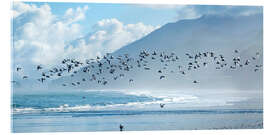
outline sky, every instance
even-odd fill
[[[34,70],[36,66],[40,64],[45,68],[50,68],[59,63],[63,58],[75,58],[81,60],[88,58],[94,58],[103,55],[108,52],[113,52],[145,36],[166,24],[175,22],[179,20],[199,18],[204,15],[218,14],[222,15],[245,16],[258,13],[262,13],[262,7],[236,6],[223,6],[191,5],[164,5],[114,4],[82,3],[66,3],[14,2],[12,7],[13,17],[11,18],[12,24],[12,54],[13,70],[17,67],[23,67],[22,73],[14,73],[14,79],[19,78],[26,74],[35,76]]]
[[[92,26],[96,24],[96,22],[106,18],[117,18],[117,19],[125,24],[132,24],[140,22],[142,22],[146,25],[151,25],[155,26],[159,25],[163,25],[169,22],[172,22],[177,20],[177,12],[174,11],[177,9],[177,6],[172,8],[164,8],[160,9],[156,8],[150,8],[143,5],[139,5],[119,4],[109,4],[103,3],[105,4],[91,3],[52,3],[28,2],[24,4],[33,5],[35,5],[39,7],[45,4],[47,4],[51,9],[51,11],[54,15],[59,16],[63,16],[69,8],[74,9],[85,7],[89,7],[88,8],[83,14],[84,14],[84,19],[83,19],[78,22],[77,23],[81,25],[86,31],[82,31],[86,33],[85,34],[89,32],[89,30],[91,31]]]

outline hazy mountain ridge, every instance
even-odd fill
[[[200,18],[191,20],[182,20],[175,23],[171,23],[167,24],[153,32],[143,38],[123,47],[112,54],[115,56],[123,54],[128,54],[132,57],[138,56],[139,52],[142,50],[162,52],[164,51],[168,53],[174,52],[179,56],[181,61],[180,63],[187,64],[187,59],[184,53],[189,53],[193,54],[205,51],[212,51],[223,54],[229,61],[232,58],[233,50],[239,49],[241,57],[250,57],[258,51],[262,53],[262,14],[256,14],[258,15],[244,16],[224,16],[212,15],[204,16]],[[159,81],[159,76],[156,72],[158,68],[159,64],[152,64],[154,69],[150,71],[146,71],[135,69],[127,73],[127,78],[125,78],[120,81],[115,81],[111,79],[108,79],[109,83],[105,86],[91,82],[88,82],[82,86],[78,86],[79,89],[188,89],[186,88],[214,89],[218,88],[226,89],[225,85],[230,89],[261,89],[262,81],[262,71],[246,75],[247,69],[244,73],[221,71],[213,72],[203,69],[189,75],[188,79],[179,78],[179,75],[175,75],[167,73],[168,80]],[[201,79],[203,78],[210,81],[217,81],[212,85],[207,83],[202,80],[201,86],[193,86],[194,84],[190,83],[193,79]],[[243,80],[254,82],[246,87],[238,86],[238,81],[243,82]],[[83,72],[72,79],[74,81],[76,80],[80,81],[84,77],[89,77],[89,75],[83,75]],[[128,83],[128,78],[133,78],[135,83],[131,84]],[[112,77],[109,73],[102,75],[112,79]],[[61,79],[57,79],[54,83],[59,85]],[[245,74],[245,77],[238,76],[236,75]],[[259,61],[262,63],[262,56]],[[252,71],[251,67],[248,71]],[[252,79],[247,80],[247,77]],[[63,79],[68,81],[70,79]]]

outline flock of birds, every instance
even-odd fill
[[[159,64],[164,66],[156,71],[159,75],[159,79],[162,80],[166,78],[166,75],[163,73],[168,69],[170,63],[175,63],[181,59],[174,52],[166,54],[165,52],[160,52],[154,51],[150,52],[143,50],[139,52],[138,57],[131,57],[127,54],[119,55],[115,57],[109,53],[105,54],[103,57],[98,56],[94,59],[88,59],[84,62],[78,60],[72,59],[63,59],[60,64],[56,67],[50,69],[46,69],[41,65],[36,65],[36,70],[40,72],[41,76],[36,80],[42,83],[49,79],[54,79],[58,77],[64,76],[68,76],[73,77],[80,72],[87,74],[88,78],[82,78],[73,82],[62,83],[62,86],[69,86],[67,85],[76,86],[80,85],[84,82],[90,81],[95,82],[102,85],[107,85],[109,82],[109,80],[116,80],[120,78],[124,78],[126,74],[135,68],[139,68],[147,71],[150,70],[156,70],[150,66],[151,61],[160,62]],[[189,72],[196,70],[202,67],[206,67],[211,62],[215,65],[215,69],[219,70],[223,68],[228,68],[232,70],[246,66],[253,65],[254,66],[253,71],[256,72],[262,68],[262,65],[255,64],[251,64],[252,61],[254,61],[260,57],[260,53],[258,52],[252,57],[248,59],[241,59],[238,50],[234,50],[233,53],[237,56],[233,56],[232,60],[230,61],[221,54],[217,54],[211,51],[204,52],[200,52],[193,55],[188,53],[185,54],[189,62],[184,65],[177,65],[176,70],[177,71],[171,70],[170,73],[179,73],[185,75]],[[17,72],[21,72],[23,68],[17,65],[16,70]],[[28,75],[23,75],[21,79],[28,79]],[[128,82],[131,83],[135,80],[129,77]],[[191,81],[195,84],[200,82],[197,80]],[[108,74],[111,75],[111,79],[108,78]]]

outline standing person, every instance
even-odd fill
[[[119,129],[120,127],[120,131],[123,131],[124,126],[120,124]]]

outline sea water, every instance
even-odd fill
[[[163,96],[153,96],[145,94],[116,92],[117,91],[91,91],[89,92],[64,93],[36,94],[14,94],[12,104],[12,132],[77,132],[100,131],[119,131],[119,126],[120,124],[124,125],[124,130],[127,131],[164,130],[174,130],[219,129],[252,129],[263,128],[263,109],[240,109],[236,108],[230,109],[230,107],[225,108],[204,106],[199,107],[198,105],[201,104],[205,105],[209,100],[200,99],[193,95]],[[215,106],[230,106],[235,99],[233,100],[227,100],[230,102],[218,101],[210,101]],[[165,104],[163,108],[160,107],[160,103]],[[196,106],[190,108],[188,108],[192,105]]]

